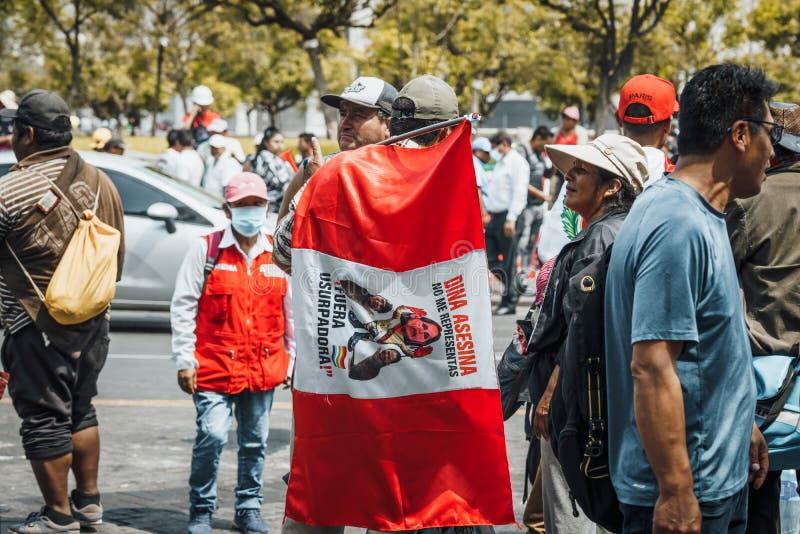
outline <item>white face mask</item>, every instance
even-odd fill
[[[240,234],[246,237],[251,237],[255,235],[259,232],[266,222],[266,207],[259,206],[249,207],[230,208],[231,214],[231,223],[234,229]]]
[[[501,160],[503,156],[498,150],[493,148],[490,152],[490,157],[496,162],[497,162]]]

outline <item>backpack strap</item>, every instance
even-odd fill
[[[5,241],[8,249],[11,253],[20,268],[30,283],[40,301],[45,302],[45,295],[41,291],[33,279],[29,272],[25,267],[9,243]]]
[[[204,288],[209,277],[216,264],[220,254],[220,244],[223,236],[224,230],[219,230],[206,236],[207,244],[208,244],[205,263],[204,266],[204,275],[203,288]]]
[[[96,215],[99,204],[99,200],[101,188],[101,183],[102,182],[98,181],[98,186],[95,198],[95,201],[92,209],[92,213]]]
[[[33,168],[28,168],[28,170],[32,171],[41,177],[46,181],[54,188],[53,191],[57,193],[57,196],[66,202],[68,206],[80,221],[82,219],[81,215],[77,210],[66,194],[61,189],[57,184],[56,180],[52,180],[45,175],[37,169]],[[98,189],[96,203],[99,201],[99,187]]]

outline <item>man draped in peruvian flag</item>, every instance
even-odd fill
[[[291,264],[298,346],[294,391],[294,444],[286,507],[287,527],[338,527],[345,525],[386,531],[514,523],[507,458],[493,352],[487,264],[470,143],[470,125],[465,121],[451,132],[435,132],[431,138],[416,139],[417,148],[372,145],[342,153],[322,166],[307,183],[294,213]],[[411,81],[395,99],[391,128],[404,124],[412,131],[420,121],[439,121],[457,117],[455,96],[447,84],[428,75]]]

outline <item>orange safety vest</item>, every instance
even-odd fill
[[[195,355],[199,364],[197,371],[197,390],[229,394],[236,394],[246,389],[252,392],[270,390],[284,381],[290,358],[284,346],[284,324],[283,299],[288,290],[288,279],[273,263],[271,252],[264,252],[252,261],[249,272],[245,259],[234,245],[221,250],[214,268],[209,275],[198,303]]]

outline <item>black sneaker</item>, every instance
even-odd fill
[[[78,508],[76,504],[76,490],[73,490],[69,499],[72,516],[79,521],[82,527],[88,527],[102,524],[103,520],[103,508],[101,504],[88,504],[82,507]]]
[[[58,525],[45,515],[45,508],[43,507],[40,511],[29,514],[25,521],[11,526],[8,531],[12,533],[21,534],[80,534],[80,523],[76,520],[66,525]]]

